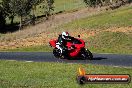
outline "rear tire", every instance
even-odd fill
[[[60,50],[56,48],[54,48],[53,51],[54,56],[57,58],[61,57],[60,56]]]
[[[59,49],[55,48],[53,49],[53,53],[56,58],[65,59],[65,56],[61,54],[61,51]]]

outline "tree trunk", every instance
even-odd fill
[[[102,6],[104,6],[104,4],[103,0],[100,0],[101,3],[99,4]]]
[[[23,19],[21,14],[20,21],[19,30],[23,29],[22,28],[22,21]]]
[[[36,6],[34,4],[33,8],[33,12],[32,15],[33,13],[32,18],[32,25],[35,25],[35,18],[36,20],[35,14]]]
[[[33,6],[33,15],[35,15],[35,12],[36,6]]]
[[[110,3],[113,3],[113,0],[110,0]]]
[[[14,20],[14,16],[11,16],[10,19],[11,19],[11,23],[10,24],[12,25]]]
[[[1,28],[5,27],[6,21],[4,15],[3,17],[3,12],[1,10],[0,15],[0,26]]]

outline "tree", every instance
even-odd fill
[[[48,9],[49,13],[51,10],[54,11],[54,5],[53,7],[54,1],[55,0],[47,0]]]
[[[40,4],[43,0],[30,0],[30,4],[32,5],[32,15],[30,15],[31,23],[33,25],[35,25],[36,15],[35,17],[36,6]]]
[[[35,15],[35,13],[34,13],[36,9],[36,6],[42,2],[44,0],[30,0],[30,4],[32,5],[33,15]]]
[[[21,28],[23,20],[25,17],[31,14],[31,10],[33,10],[33,14],[32,17],[35,17],[35,9],[38,4],[43,3],[43,11],[47,18],[48,16],[53,9],[54,11],[53,7],[54,8],[53,6],[54,0],[2,0],[1,6],[2,8],[0,16],[1,15],[2,15],[1,17],[5,19],[7,17],[11,20],[11,24],[13,24],[14,17],[16,16],[20,17],[20,28]]]
[[[49,15],[50,17],[51,11],[54,11],[54,5],[53,7],[54,1],[55,0],[43,0],[42,4],[43,5],[39,7],[43,9],[43,13],[44,13],[47,20],[48,20]]]
[[[132,3],[132,0],[128,0],[128,3]]]
[[[32,8],[32,6],[30,0],[11,0],[10,4],[11,2],[12,5],[10,6],[14,6],[11,8],[13,8],[13,12],[19,17],[20,17],[20,29],[22,26],[23,17],[24,17],[30,14],[30,12]]]
[[[3,0],[2,4],[7,17],[9,17],[10,20],[11,18],[11,24],[13,24],[14,16],[16,15],[14,11],[14,3],[13,5],[12,0]]]
[[[6,18],[7,16],[10,20],[11,18],[11,24],[13,24],[14,16],[18,15],[19,16],[27,15],[29,11],[27,11],[31,9],[27,7],[30,7],[30,3],[28,6],[28,4],[30,0],[2,0],[2,5],[4,12],[5,14],[6,12]]]
[[[6,13],[5,13],[1,2],[0,5],[0,29],[4,27],[6,22],[5,18],[6,20]]]
[[[95,6],[101,4],[102,6],[102,0],[83,0],[85,4],[86,2],[86,5],[92,7],[97,7]]]
[[[90,0],[83,0],[86,5],[89,6],[90,4]]]

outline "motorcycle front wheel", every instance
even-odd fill
[[[93,59],[93,55],[87,48],[86,53],[87,55],[89,60],[92,60]]]
[[[82,53],[81,54],[84,59],[92,60],[93,58],[93,56],[91,52],[87,49],[82,49]]]

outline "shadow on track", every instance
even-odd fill
[[[101,60],[106,59],[108,58],[100,57],[95,57],[91,60]]]
[[[108,58],[100,57],[95,57],[91,60],[101,60],[106,59]],[[69,59],[67,60],[84,60],[86,59],[78,58],[71,58]]]

